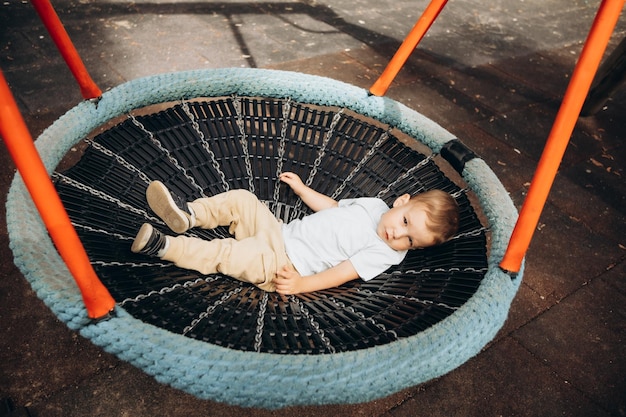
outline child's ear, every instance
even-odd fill
[[[399,207],[408,203],[411,197],[409,194],[404,194],[394,200],[393,207]]]

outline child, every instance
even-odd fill
[[[152,182],[146,192],[147,201],[152,210],[175,232],[181,234],[194,227],[210,229],[220,226],[228,226],[233,238],[208,240],[184,236],[165,236],[146,222],[140,229],[131,247],[132,252],[155,256],[170,261],[183,268],[196,270],[203,274],[222,273],[255,285],[264,290],[287,294],[306,293],[338,286],[357,278],[369,280],[402,261],[408,250],[422,248],[442,243],[451,238],[457,230],[459,216],[456,201],[448,194],[439,190],[433,190],[411,197],[407,194],[397,197],[391,209],[379,198],[344,199],[338,202],[306,186],[296,174],[287,172],[280,175],[280,180],[288,185],[314,213],[301,219],[285,224],[275,218],[268,208],[253,194],[245,190],[234,190],[186,203],[181,197],[174,195],[159,181]]]

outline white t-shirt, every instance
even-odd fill
[[[400,263],[404,258],[407,251],[397,251],[388,246],[375,232],[381,217],[389,208],[383,200],[376,198],[341,199],[336,207],[322,210],[282,226],[284,240],[287,254],[298,272],[303,276],[315,274],[335,266],[345,260],[350,260],[354,268],[362,279],[369,280],[375,277],[393,265]]]

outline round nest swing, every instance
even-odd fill
[[[370,96],[366,90],[325,78],[287,72],[252,69],[222,69],[159,75],[128,82],[105,93],[98,102],[85,101],[61,117],[35,142],[49,173],[80,146],[80,160],[51,176],[96,272],[118,303],[114,315],[102,321],[88,320],[80,293],[52,243],[18,174],[12,184],[7,201],[7,224],[15,261],[39,296],[61,320],[94,343],[154,376],[158,380],[202,398],[244,406],[276,408],[292,405],[356,403],[377,399],[445,374],[478,353],[502,327],[523,273],[512,278],[498,267],[518,215],[506,191],[489,168],[451,134],[427,118],[388,98]],[[283,222],[308,214],[308,208],[276,178],[282,171],[295,171],[313,188],[337,199],[376,195],[391,203],[398,195],[438,188],[453,194],[461,208],[461,227],[456,237],[442,246],[410,252],[404,262],[370,281],[354,281],[339,288],[284,298],[222,275],[202,275],[129,252],[130,245],[140,224],[149,221],[165,232],[166,226],[149,210],[144,196],[149,181],[158,179],[188,200],[242,187],[254,192]],[[465,191],[446,176],[433,159],[440,154],[450,161],[476,196],[488,224],[482,225]],[[209,239],[227,236],[226,228],[186,232]],[[399,138],[406,135],[430,149],[428,156]],[[135,111],[159,104],[158,112]]]

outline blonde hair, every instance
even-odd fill
[[[413,196],[410,201],[420,205],[424,208],[427,216],[427,225],[432,233],[435,240],[434,244],[437,245],[445,242],[452,238],[457,232],[459,225],[459,208],[455,199],[448,193],[441,190],[431,190]]]

